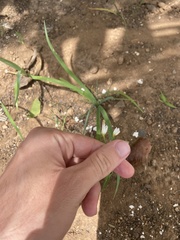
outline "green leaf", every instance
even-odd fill
[[[88,124],[90,114],[92,110],[92,106],[87,112],[85,120],[84,128],[83,132],[84,136],[86,132],[86,128]]]
[[[41,103],[37,97],[33,102],[29,113],[29,117],[34,118],[32,117],[36,117],[40,114],[41,108]]]
[[[44,21],[44,26],[46,39],[49,47],[54,56],[58,62],[68,75],[74,79],[79,85],[84,92],[85,93],[84,96],[89,99],[90,102],[95,105],[96,103],[97,105],[97,100],[93,94],[92,93],[80,79],[70,70],[62,59],[55,50],[52,44],[51,43],[51,42],[48,35],[46,25]]]
[[[161,92],[160,97],[160,101],[162,102],[167,106],[171,108],[176,108],[176,106],[175,106],[169,102],[166,96]]]
[[[122,91],[118,91],[118,93],[126,99],[128,100],[134,105],[143,113],[144,112],[136,102],[135,100],[134,100],[129,96],[123,92]]]
[[[70,83],[66,80],[62,78],[58,79],[52,78],[41,76],[37,76],[31,75],[31,78],[34,80],[42,81],[44,82],[56,84],[69,89],[72,91],[79,93],[81,95],[86,97],[86,93],[79,88],[80,87],[74,86],[74,85]]]
[[[102,115],[104,120],[105,120],[106,125],[108,126],[108,130],[109,140],[113,140],[114,139],[113,135],[113,131],[111,122],[107,113],[103,107],[101,106],[99,106],[99,109]]]
[[[19,93],[20,83],[21,73],[22,72],[18,71],[17,76],[15,83],[14,89],[15,101],[15,105],[17,109],[18,107],[18,99]]]
[[[113,173],[111,173],[106,177],[105,177],[102,188],[102,191],[105,189],[110,181],[110,179]]]
[[[100,141],[102,140],[101,125],[101,115],[100,106],[99,104],[96,108],[96,129],[97,127],[96,132],[96,139]]]
[[[1,101],[0,103],[2,108],[9,121],[11,124],[15,129],[21,139],[22,141],[23,139],[23,138],[22,134],[20,130],[14,121],[11,115],[5,106]]]
[[[25,74],[25,70],[14,63],[6,59],[0,57],[0,61],[13,68],[18,71],[19,71],[24,74]]]
[[[113,197],[114,199],[117,193],[119,188],[120,180],[121,179],[119,175],[116,174],[116,187],[114,195],[115,196]]]

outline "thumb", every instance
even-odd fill
[[[90,188],[99,181],[106,177],[109,174],[119,165],[123,162],[122,161],[126,159],[130,152],[130,147],[128,143],[124,141],[119,140],[115,140],[104,145],[97,150],[92,154],[84,161],[80,164],[76,165],[79,167],[79,173],[81,173],[81,176],[85,185]]]

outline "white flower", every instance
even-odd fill
[[[116,91],[117,91],[117,87],[114,87],[113,90]]]
[[[131,135],[134,137],[138,138],[139,134],[139,133],[140,132],[136,131]]]
[[[97,126],[93,127],[93,131],[97,132],[95,131],[97,131],[97,127],[95,127]]]
[[[113,132],[113,136],[117,136],[120,132],[120,128],[118,128],[116,127]]]
[[[105,94],[106,92],[106,90],[104,88],[102,91],[102,94]]]
[[[83,91],[85,91],[85,89],[83,88],[80,89]]]
[[[137,83],[142,85],[143,83],[143,79],[139,79],[138,78]]]
[[[102,135],[105,135],[107,133],[108,129],[108,127],[105,123],[105,121],[103,121],[102,126],[102,131],[101,129]]]
[[[88,130],[89,132],[90,133],[91,133],[93,128],[93,126],[89,125],[86,127],[87,132]]]
[[[74,118],[75,122],[79,122],[79,118],[77,117]]]

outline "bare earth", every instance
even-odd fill
[[[68,78],[51,53],[45,40],[43,25],[45,19],[50,38],[58,53],[62,56],[66,63],[97,95],[101,96],[103,89],[111,91],[115,89],[124,91],[137,102],[144,110],[143,114],[128,101],[122,100],[113,102],[109,101],[105,106],[111,116],[114,127],[120,127],[121,131],[118,137],[134,143],[133,132],[138,132],[147,136],[152,144],[152,150],[149,157],[149,161],[143,169],[138,168],[134,177],[129,180],[121,180],[120,188],[114,200],[113,197],[116,179],[114,176],[106,189],[102,192],[98,215],[92,218],[88,218],[79,210],[77,218],[64,240],[96,240],[131,240],[142,239],[171,240],[180,239],[180,98],[180,0],[167,0],[159,1],[149,0],[115,1],[120,15],[116,15],[105,11],[96,11],[89,8],[103,8],[115,10],[112,0],[101,0],[91,1],[79,0],[30,0],[0,0],[0,56],[10,60],[23,67],[27,64],[32,55],[35,48],[39,47],[43,62],[43,67],[40,73],[41,76],[61,77]],[[15,75],[7,74],[5,70],[13,71],[11,68],[0,62],[0,98],[8,108],[17,124],[25,137],[32,128],[41,125],[47,127],[57,127],[66,131],[82,133],[84,122],[75,123],[75,117],[84,120],[89,106],[84,99],[76,94],[56,86],[35,82],[31,83],[20,90],[19,109],[15,110],[13,90]],[[0,169],[2,173],[8,161],[21,141],[9,122],[2,119],[2,113],[0,113]],[[27,118],[27,112],[35,98],[40,98],[42,105],[41,114],[35,119]],[[159,96],[162,91],[176,108],[172,109],[161,102]],[[95,115],[90,118],[90,124],[95,126]]]

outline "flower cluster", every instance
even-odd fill
[[[102,124],[102,128],[101,132],[103,136],[105,136],[108,130],[108,126],[104,123],[106,122],[104,120]],[[120,128],[118,128],[116,127],[113,132],[113,136],[115,137],[116,136],[120,133]]]

